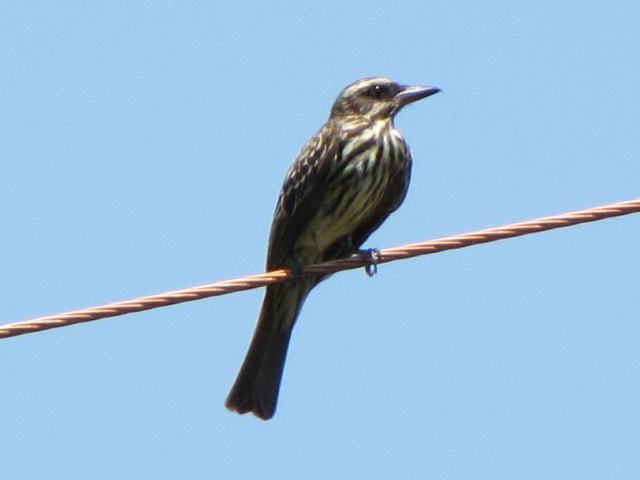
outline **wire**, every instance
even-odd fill
[[[348,258],[307,266],[297,275],[324,274],[370,266],[373,262],[377,264],[455,249],[538,232],[640,212],[640,199],[637,199],[578,211],[451,236],[377,251],[373,254],[359,254]],[[290,271],[283,269],[265,273],[133,299],[24,321],[0,325],[0,339],[55,328],[181,303],[294,280],[295,275]]]

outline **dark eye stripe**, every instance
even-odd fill
[[[388,87],[378,84],[376,84],[368,88],[367,93],[370,97],[378,99],[389,96],[388,95],[389,91]]]

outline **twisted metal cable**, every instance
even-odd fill
[[[284,282],[294,279],[295,275],[288,270],[282,269],[261,274],[138,298],[24,321],[0,325],[0,339],[110,317],[241,291]],[[376,264],[414,257],[533,233],[640,212],[640,199],[628,201],[511,224],[377,251],[374,256]],[[366,267],[373,261],[369,255],[360,254],[347,258],[309,266],[304,268],[298,275],[334,273],[338,271]]]

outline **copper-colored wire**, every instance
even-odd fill
[[[276,270],[271,272],[148,296],[29,320],[7,324],[0,326],[0,339],[110,317],[231,293],[294,280],[294,274],[286,270]],[[628,201],[517,223],[381,250],[374,255],[377,264],[469,246],[573,225],[633,213],[640,212],[640,199]],[[333,273],[339,271],[364,267],[371,263],[371,258],[365,255],[357,255],[352,257],[323,263],[306,267],[300,274]]]

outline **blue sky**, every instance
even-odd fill
[[[129,2],[3,2],[0,8],[0,160],[2,323],[261,272],[271,216],[282,178],[296,152],[324,121],[340,88],[362,76],[387,75],[401,82],[438,85],[444,91],[403,111],[396,120],[414,152],[414,175],[406,202],[368,242],[380,248],[640,197],[640,65],[640,7],[637,2],[352,2],[301,3]],[[381,266],[373,280],[360,271],[338,274],[312,292],[293,335],[277,414],[270,423],[228,412],[222,405],[249,343],[263,292],[257,290],[0,341],[0,461],[4,478],[172,478],[333,478],[546,479],[637,478],[640,471],[639,216],[631,216]]]

